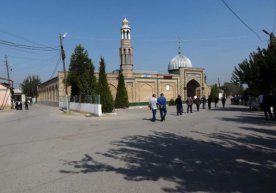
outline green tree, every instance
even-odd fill
[[[115,102],[115,108],[125,108],[129,107],[129,104],[127,91],[125,85],[124,77],[121,71],[119,73],[119,77],[117,90]]]
[[[276,76],[275,78],[276,70],[276,39],[273,33],[270,33],[270,42],[267,49],[265,51],[264,49],[264,54],[265,60],[264,65],[262,69],[263,71],[262,75],[265,82],[269,84],[268,85],[267,89],[270,91],[276,88]]]
[[[247,85],[249,91],[250,90],[250,95],[256,95],[260,92],[267,90],[267,84],[264,79],[265,72],[262,71],[264,70],[266,63],[265,65],[265,60],[264,51],[259,48],[258,48],[257,52],[254,52],[250,54],[249,59],[246,59],[236,67],[235,67],[233,72],[232,75],[232,79],[231,79],[233,83],[241,85]]]
[[[213,100],[216,98],[214,97],[218,97],[219,93],[219,86],[218,88],[217,84],[215,84],[211,86],[211,89],[210,96],[212,99]]]
[[[33,97],[31,98],[37,97],[37,92],[38,94],[37,89],[38,85],[41,84],[41,81],[39,77],[37,76],[39,75],[31,75],[29,76],[23,80],[24,81],[20,84],[20,88],[21,88],[23,93],[28,97]]]
[[[276,45],[274,33],[270,33],[270,42],[267,48],[263,49],[257,48],[257,52],[254,52],[249,55],[249,59],[246,59],[236,67],[234,69],[231,80],[233,82],[241,85],[246,84],[248,88],[248,93],[251,95],[257,95],[261,93],[268,93],[272,91],[276,86],[276,80],[275,76],[276,72]]]
[[[229,82],[225,82],[223,86],[220,88],[225,92],[223,93],[227,96],[241,95],[243,93],[243,89],[242,85],[237,84]]]
[[[114,109],[114,103],[112,95],[107,81],[107,78],[105,70],[105,63],[104,58],[101,57],[100,60],[99,74],[98,87],[98,92],[100,96],[100,101],[102,105],[102,112],[105,113],[109,113],[113,111]]]
[[[80,96],[83,95],[92,95],[96,94],[97,88],[97,83],[95,75],[95,69],[93,64],[91,60],[88,56],[88,52],[80,45],[77,45],[71,57],[68,76],[68,84],[71,85],[71,96],[75,96],[76,95]]]

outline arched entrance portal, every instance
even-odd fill
[[[200,94],[200,85],[197,81],[193,79],[194,80],[189,81],[187,84],[187,97],[192,96],[190,97],[196,96],[201,97]]]

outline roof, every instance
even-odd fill
[[[192,64],[190,59],[179,52],[174,58],[172,58],[168,66],[168,70],[175,70],[180,68],[181,67],[192,67]]]

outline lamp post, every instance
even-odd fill
[[[262,30],[265,34],[270,35],[270,33],[264,29]]]
[[[66,111],[67,113],[69,110],[68,94],[67,83],[66,67],[65,64],[65,52],[63,46],[63,38],[65,38],[67,34],[68,33],[64,33],[62,36],[61,32],[59,36],[60,38],[60,43],[61,55],[63,66],[64,79],[65,93],[66,97],[65,95]]]
[[[273,42],[274,44],[275,42],[275,37],[272,31],[271,33],[270,33],[264,29],[262,30],[265,34],[269,35],[270,41],[271,46]]]

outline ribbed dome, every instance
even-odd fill
[[[191,60],[183,55],[179,52],[170,62],[168,66],[168,70],[176,70],[180,68],[181,67],[192,67],[192,65]]]

